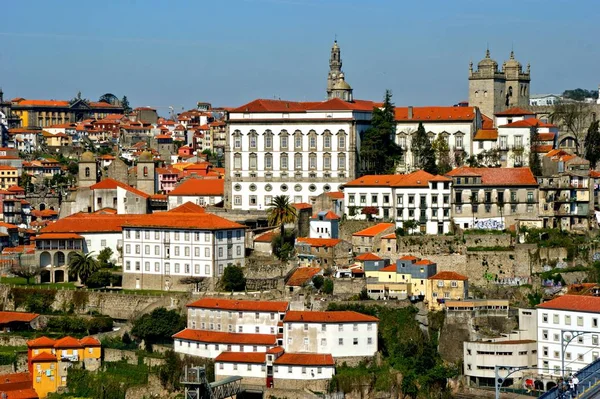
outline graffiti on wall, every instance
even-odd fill
[[[474,228],[478,229],[493,230],[504,230],[504,222],[493,219],[484,219],[482,220],[477,220],[474,225]]]

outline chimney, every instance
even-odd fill
[[[413,119],[413,106],[408,106],[408,120]]]

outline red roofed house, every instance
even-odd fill
[[[287,280],[284,285],[289,289],[289,292],[294,292],[294,290],[298,289],[312,282],[313,277],[319,274],[322,274],[323,270],[319,267],[298,267],[293,273]]]
[[[452,199],[454,224],[463,229],[504,229],[514,224],[521,219],[536,219],[538,214],[538,183],[529,168],[480,168],[460,167],[449,172],[445,175],[453,180],[453,192]]]
[[[169,205],[169,210],[188,201],[202,206],[217,205],[223,201],[224,193],[224,185],[225,181],[222,179],[211,179],[207,178],[203,179],[197,178],[190,178],[183,181],[168,193]]]
[[[111,178],[107,178],[89,187],[92,192],[92,211],[94,212],[107,207],[116,209],[118,214],[144,214],[149,212],[149,203],[150,195],[143,191],[137,189],[119,181]]]
[[[421,123],[427,134],[432,141],[442,135],[451,150],[461,151],[465,154],[473,154],[473,138],[478,130],[482,128],[483,123],[481,114],[478,108],[473,106],[467,107],[410,107],[397,107],[395,111],[396,133],[396,142],[404,151],[400,161],[399,170],[403,172],[411,171],[416,168],[411,151],[412,135],[416,131]]]
[[[227,265],[238,265],[243,267],[245,263],[245,226],[210,213],[194,213],[169,211],[145,215],[138,215],[122,224],[123,234],[123,286],[130,289],[189,290],[190,286],[181,282],[183,277],[208,277],[219,278]]]
[[[39,314],[33,313],[18,312],[0,311],[0,330],[3,332],[8,332],[18,330],[22,330],[37,329],[39,326]]]
[[[172,191],[175,187],[178,181],[181,172],[177,169],[176,169],[171,166],[161,168],[156,168],[156,172],[158,183],[158,192],[166,193],[167,194]]]
[[[354,233],[353,232],[352,239],[353,251],[356,253],[379,252],[380,247],[381,237],[389,234],[395,231],[396,227],[395,223],[379,223],[372,226]]]
[[[442,309],[446,300],[465,300],[468,296],[468,277],[452,271],[441,271],[430,277],[429,276],[428,283],[429,285],[427,289],[426,300],[429,306],[429,309],[434,311]]]
[[[333,268],[337,266],[346,266],[351,263],[352,253],[352,245],[348,242],[344,240],[331,238],[314,238],[298,237],[295,244],[295,248],[297,252],[297,256],[301,264],[305,266],[311,266],[325,268]]]
[[[310,238],[339,238],[339,225],[340,217],[331,211],[321,211],[312,216],[310,220]]]
[[[38,399],[39,397],[37,393],[33,388],[32,375],[26,371],[22,373],[13,373],[0,375],[0,392],[3,398],[8,399]]]
[[[363,210],[367,209],[376,211],[373,217],[380,220],[390,220],[395,221],[394,227],[385,233],[390,233],[399,227],[403,227],[405,221],[418,221],[418,227],[411,232],[419,231],[428,234],[444,234],[450,231],[451,220],[450,205],[450,200],[452,185],[451,179],[441,176],[435,176],[422,170],[418,170],[409,174],[381,175],[366,175],[350,181],[344,185],[344,197],[345,213],[349,219],[366,219],[367,215],[363,214]],[[359,244],[365,244],[357,252],[379,251],[379,240],[370,244],[364,239],[359,242],[353,241],[355,247]]]

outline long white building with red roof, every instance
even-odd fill
[[[239,300],[215,298],[203,298],[188,305],[188,325],[186,329],[174,335],[174,351],[183,354],[214,359],[216,381],[231,376],[240,376],[244,378],[244,383],[291,389],[323,389],[335,372],[335,359],[352,362],[374,356],[378,349],[377,342],[378,318],[350,311],[290,311],[288,302]]]

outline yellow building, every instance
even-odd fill
[[[51,393],[58,391],[60,377],[58,374],[59,370],[57,358],[54,354],[46,352],[42,352],[31,359],[32,368],[31,373],[33,381],[33,387],[40,398],[46,398],[50,392]]]
[[[6,165],[0,165],[0,189],[5,190],[9,188],[18,184],[18,168]]]
[[[83,362],[86,370],[95,370],[99,368],[101,360],[101,343],[96,339],[92,337],[86,337],[80,340],[68,336],[58,340],[54,340],[47,337],[41,337],[27,342],[28,348],[28,356],[29,370],[33,379],[33,387],[41,398],[46,397],[48,393],[55,392],[61,387],[66,387],[68,371],[72,364]]]
[[[68,146],[72,144],[72,140],[70,136],[64,133],[58,133],[54,134],[46,131],[42,131],[42,135],[47,146],[53,147],[57,147]]]
[[[444,271],[436,274],[428,279],[428,284],[429,286],[426,292],[426,299],[431,310],[438,310],[442,309],[446,300],[464,300],[468,295],[468,278],[458,273],[450,271]]]

